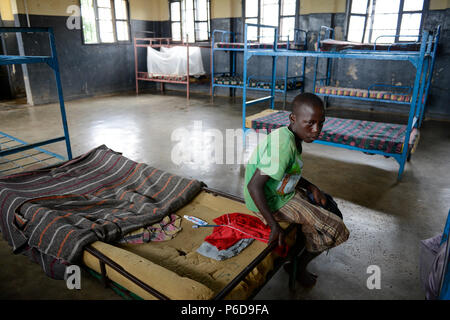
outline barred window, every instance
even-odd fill
[[[210,0],[170,0],[169,3],[171,26],[172,40],[175,41],[191,42],[204,41],[208,41],[210,37]]]
[[[129,19],[128,0],[80,0],[81,10],[82,24],[83,40],[85,44],[108,43],[130,42],[130,28]]]
[[[422,27],[424,10],[428,7],[428,0],[349,0],[348,9],[349,7],[348,17],[347,40],[351,41],[371,43],[378,42],[391,43],[404,41],[409,42],[418,40]]]
[[[276,26],[279,28],[279,37],[281,41],[294,40],[294,31],[296,24],[296,19],[298,15],[298,0],[245,0],[244,13],[246,23]],[[246,30],[248,31],[247,38],[249,40],[256,40],[260,39],[261,42],[269,42],[273,41],[273,29],[260,27],[250,27]]]

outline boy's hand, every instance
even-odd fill
[[[271,225],[271,232],[268,243],[269,247],[273,242],[278,242],[278,246],[282,246],[284,243],[284,235],[285,237],[284,231],[279,225],[278,223],[273,223],[275,224]]]
[[[316,186],[312,184],[308,188],[311,193],[312,193],[317,204],[319,204],[323,206],[326,206],[327,202],[327,199],[323,192]]]

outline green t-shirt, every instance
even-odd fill
[[[261,142],[257,146],[253,152],[248,162],[245,173],[244,199],[248,209],[254,211],[259,212],[250,195],[247,186],[257,168],[263,173],[269,175],[269,178],[265,185],[264,190],[268,205],[272,212],[279,210],[284,205],[294,196],[296,186],[301,177],[303,163],[301,155],[296,146],[294,133],[289,130],[288,127],[282,127],[273,131]]]

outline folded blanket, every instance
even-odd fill
[[[0,231],[16,254],[30,247],[61,262],[76,263],[80,258],[85,246],[99,240],[106,242],[116,241],[131,231],[156,223],[168,214],[177,210],[194,198],[203,186],[201,182],[177,176],[142,163],[137,163],[102,145],[79,157],[55,167],[22,173],[0,178]]]

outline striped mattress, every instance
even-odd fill
[[[403,149],[407,125],[378,122],[330,117],[326,117],[323,128],[318,140],[351,146],[366,150],[376,150],[392,154],[401,154]],[[246,127],[258,130],[266,130],[269,132],[280,127],[289,125],[289,111],[264,110],[265,112],[247,118],[246,123]]]

